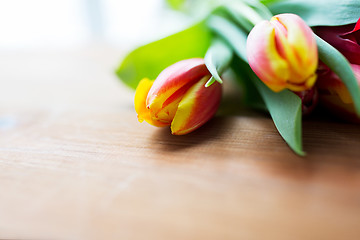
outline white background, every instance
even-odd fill
[[[173,33],[187,26],[190,22],[188,18],[176,12],[169,10],[163,0],[0,0],[0,50],[24,49],[71,48],[99,42],[109,45],[122,48],[131,48]]]

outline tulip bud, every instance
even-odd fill
[[[208,121],[216,112],[221,100],[222,85],[216,82],[209,87],[205,87],[206,82],[210,79],[211,75],[206,66],[203,59],[199,58],[194,58],[178,62],[170,66],[162,71],[155,81],[151,81],[147,79],[143,79],[139,84],[136,90],[135,97],[135,109],[138,114],[138,118],[141,123],[144,120],[152,125],[160,127],[171,125],[172,134],[177,135],[181,135],[186,134],[198,128]]]
[[[247,55],[250,66],[257,76],[273,91],[278,92],[286,88],[296,92],[310,89],[314,84],[316,80],[316,70],[318,62],[318,57],[316,41],[310,28],[299,16],[292,14],[280,14],[271,18],[271,21],[262,21],[255,26],[250,33],[247,40]]]

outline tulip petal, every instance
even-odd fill
[[[196,82],[203,77],[210,74],[206,67],[202,58],[192,58],[175,63],[162,71],[155,81],[148,94],[146,105],[150,110],[152,118],[159,121],[170,123],[174,116],[177,108],[177,106],[185,92]]]
[[[289,76],[288,65],[286,61],[282,58],[278,51],[276,46],[275,35],[275,28],[271,23],[267,21],[263,21],[258,24],[253,28],[248,37],[247,42],[247,51],[248,61],[251,67],[258,77],[270,88],[274,91],[278,92],[284,89],[286,85],[286,81]]]
[[[355,25],[354,29],[351,31],[340,36],[342,37],[350,40],[355,42],[360,45],[360,17],[359,19]]]
[[[146,101],[148,93],[153,84],[154,81],[148,80],[150,79],[145,78],[140,81],[136,89],[134,102],[135,106],[135,110],[137,113],[139,122],[143,122],[144,120],[150,124],[156,126],[160,127],[170,125],[170,123],[167,124],[159,121],[153,120],[150,114],[149,110],[146,106]]]
[[[352,32],[359,31],[360,29],[360,17],[356,24]]]
[[[360,65],[360,19],[354,28],[354,24],[347,25],[341,26],[330,26],[332,27],[324,26],[316,27],[315,30],[316,34],[331,45],[341,52],[351,63]]]
[[[280,91],[287,88],[293,91],[302,91],[311,88],[314,84],[316,80],[316,76],[315,72],[317,67],[318,60],[317,45],[311,29],[299,16],[292,14],[280,14],[275,16],[269,21],[264,21],[257,24],[249,34],[247,42],[247,53],[249,64],[258,77],[271,89],[276,92]]]
[[[313,73],[315,74],[313,74],[305,80],[303,80],[304,82],[300,84],[299,84],[288,82],[286,86],[288,89],[295,92],[304,91],[313,87],[317,79],[317,74]]]
[[[195,130],[201,126],[209,120],[216,112],[219,106],[222,92],[221,84],[217,82],[208,87],[205,87],[206,82],[209,80],[210,76],[206,76],[199,81],[190,88],[186,93],[180,102],[174,118],[172,122],[171,127],[172,134],[177,135],[183,135]]]
[[[292,83],[302,84],[305,80],[311,78],[316,69],[317,65],[318,58],[316,41],[313,35],[313,32],[299,16],[292,14],[281,14],[273,17],[274,20],[270,23],[280,23],[286,28],[287,32],[286,39],[281,42],[283,47],[285,51],[283,54],[284,58],[289,62],[290,71],[290,75],[288,81]],[[278,34],[279,30],[276,35],[280,36],[283,34]],[[276,19],[278,21],[273,21]]]

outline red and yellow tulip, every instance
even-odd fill
[[[317,85],[319,92],[321,104],[340,117],[353,122],[360,122],[360,119],[355,112],[355,110],[351,96],[345,85],[337,75],[333,72],[324,64],[320,64],[318,70],[318,80]],[[356,78],[357,78],[359,87],[360,87],[360,18],[357,24],[351,24],[342,26],[326,27],[316,27],[315,32],[323,39],[336,48],[347,58],[350,63]]]
[[[209,87],[205,87],[206,82],[210,79],[211,75],[204,63],[204,60],[200,58],[194,58],[181,61],[174,64],[163,70],[157,78],[153,81],[146,79],[141,80],[136,90],[135,97],[135,109],[138,115],[139,122],[145,121],[152,125],[160,127],[171,125],[172,134],[177,135],[181,135],[186,134],[198,128],[208,121],[216,112],[221,100],[222,88],[221,84],[216,82]]]
[[[306,90],[312,88],[316,80],[316,70],[318,63],[318,55],[316,41],[310,28],[300,17],[294,14],[280,14],[271,18],[271,21],[262,21],[255,26],[250,33],[247,40],[247,55],[250,66],[257,76],[273,91],[278,92],[286,88],[297,92]]]

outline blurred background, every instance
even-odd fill
[[[78,105],[82,109],[86,106],[97,104],[101,106],[119,102],[119,95],[128,94],[127,98],[132,105],[133,92],[122,84],[116,76],[115,71],[124,56],[134,48],[169,35],[185,28],[193,22],[190,17],[171,9],[164,0],[16,0],[0,0],[0,107],[8,113],[20,109],[47,109],[53,111],[61,106],[74,107]]]
[[[165,36],[177,31],[190,23],[189,19],[183,15],[170,10],[164,0],[134,0],[130,1],[126,0],[0,0],[0,50],[28,49],[71,48],[75,48],[90,44],[106,44],[115,47],[125,49],[131,48]]]

